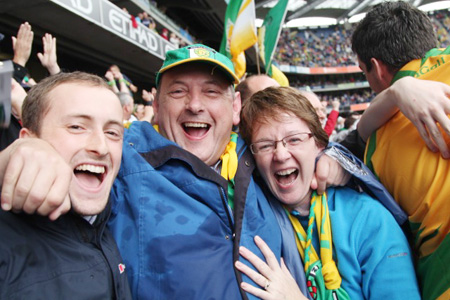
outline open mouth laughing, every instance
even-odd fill
[[[182,124],[182,126],[184,131],[189,137],[199,139],[205,136],[208,132],[211,126],[210,124],[198,122],[186,122]]]
[[[286,169],[279,171],[275,172],[274,176],[278,184],[280,184],[282,186],[286,186],[293,183],[297,178],[299,173],[298,169],[294,168],[288,168],[290,169]]]
[[[75,177],[76,177],[78,182],[84,187],[88,189],[95,189],[100,187],[107,173],[107,168],[104,166],[95,165],[91,164],[82,164],[77,166],[74,170]]]

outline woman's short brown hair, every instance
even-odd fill
[[[298,90],[288,87],[270,87],[256,93],[247,101],[243,104],[241,115],[241,121],[239,127],[239,132],[248,144],[252,144],[252,136],[254,128],[266,122],[270,119],[280,120],[282,113],[287,113],[292,114],[305,122],[311,131],[318,146],[326,147],[328,143],[328,137],[322,127],[317,114],[315,110],[307,98],[302,95]]]

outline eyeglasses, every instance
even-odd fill
[[[299,147],[302,143],[310,139],[314,135],[311,133],[301,132],[303,133],[299,133],[287,136],[280,140],[274,141],[262,141],[254,143],[250,145],[251,152],[254,154],[266,154],[273,153],[277,147],[278,142],[282,142],[283,146],[288,150],[292,150]]]

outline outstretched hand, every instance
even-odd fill
[[[34,34],[29,23],[25,22],[25,23],[21,24],[17,33],[17,37],[12,37],[12,45],[14,53],[13,61],[25,68],[26,63],[27,63],[30,56],[31,55],[32,45]]]
[[[392,86],[392,92],[393,92],[399,109],[415,126],[429,149],[434,152],[440,151],[444,158],[450,158],[449,146],[445,140],[441,128],[446,135],[450,138],[450,120],[448,116],[450,113],[450,87],[446,84],[434,81],[420,80],[409,76],[396,81]]]
[[[235,266],[238,270],[246,275],[262,288],[258,288],[245,282],[241,282],[241,288],[245,291],[263,300],[277,300],[281,299],[290,300],[298,300],[307,299],[300,290],[296,282],[285,265],[283,259],[280,266],[274,254],[265,242],[257,235],[254,240],[266,259],[267,263],[262,260],[253,253],[244,247],[240,247],[239,251],[240,255],[249,261],[257,270],[257,272],[239,261],[236,261]]]
[[[43,46],[43,53],[38,53],[37,55],[43,67],[44,66],[49,72],[51,76],[60,72],[60,68],[57,62],[56,47],[56,38],[51,35],[52,34],[46,33],[44,37],[42,38]]]

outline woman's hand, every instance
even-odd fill
[[[292,276],[284,263],[283,259],[281,259],[281,267],[274,254],[268,246],[259,236],[255,236],[255,243],[259,248],[263,254],[267,262],[266,263],[246,248],[241,246],[239,250],[240,255],[249,261],[258,271],[257,272],[239,261],[236,261],[235,266],[238,270],[246,275],[262,288],[258,288],[244,282],[241,283],[241,288],[245,291],[264,300],[278,300],[282,299],[287,300],[300,300],[307,299],[301,292],[295,280]]]

